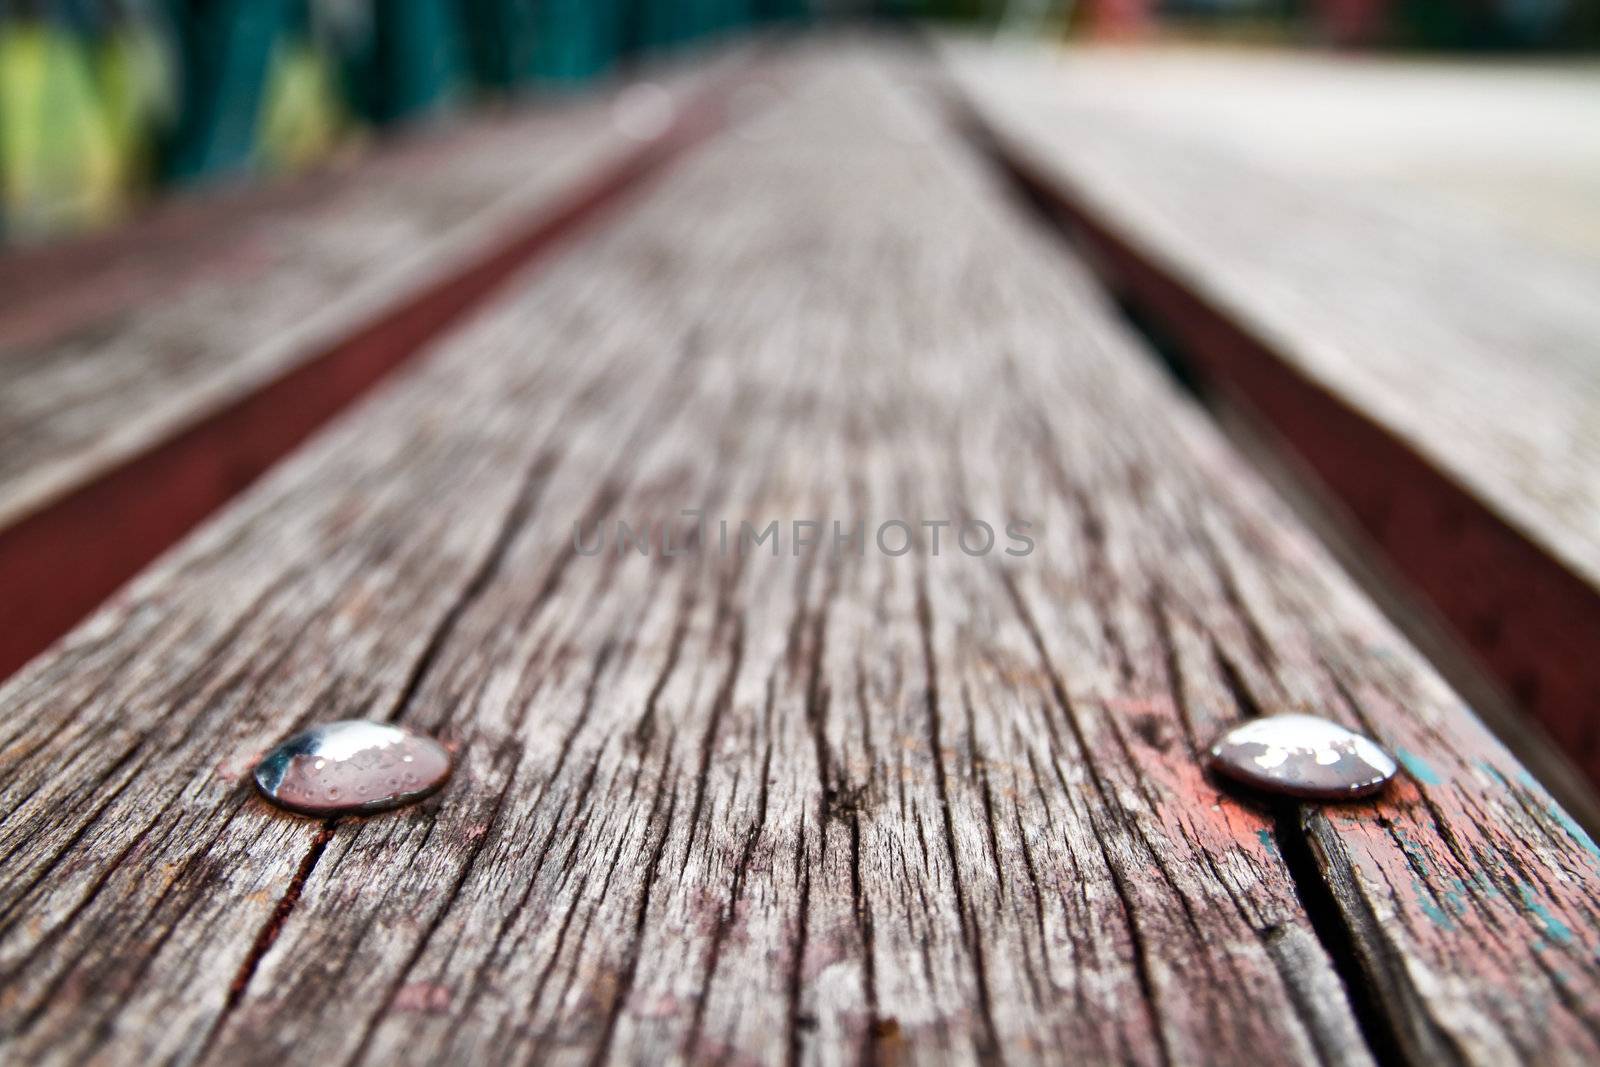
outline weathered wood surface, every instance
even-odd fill
[[[215,248],[195,244],[193,229],[220,213],[215,202],[157,218],[122,236],[0,263],[2,275],[41,259],[39,276],[60,282],[60,271],[104,248],[106,265],[60,286],[28,286],[13,317],[0,310],[0,335],[12,324],[33,337],[26,346],[0,341],[0,594],[17,614],[17,623],[0,630],[0,678],[49,645],[138,571],[532,258],[553,253],[574,231],[595,222],[711,129],[739,86],[740,49],[725,49],[694,67],[652,68],[608,100],[521,117],[451,137],[433,138],[309,190],[279,196],[217,227]]]
[[[1331,486],[1399,567],[1445,614],[1477,657],[1600,783],[1600,672],[1588,650],[1600,639],[1600,305],[1600,213],[1593,191],[1600,182],[1600,77],[1584,67],[1491,68],[1183,51],[1133,54],[1088,50],[1025,54],[948,41],[945,53],[964,91],[1016,161],[1060,190],[1123,283],[1202,366],[1269,420]]]
[[[1361,597],[1122,329],[1083,271],[1020,221],[891,55],[837,51],[793,60],[773,113],[690,156],[636,209],[538,274],[263,482],[1,691],[0,1053],[17,1062],[661,1062],[1372,1062],[1366,1040],[1409,1062],[1591,1062],[1600,1052],[1600,919],[1594,848]],[[369,819],[298,820],[267,808],[241,778],[253,754],[305,722],[355,714],[406,722],[455,744],[461,765],[446,791],[418,808]],[[1275,808],[1220,790],[1197,769],[1198,746],[1241,716],[1293,706],[1366,727],[1411,768],[1382,801],[1315,809]],[[1032,554],[967,556],[946,529],[940,555],[842,552],[791,552],[790,520],[1031,520]],[[666,523],[685,544],[688,507],[714,520],[703,551],[577,553],[574,522]],[[718,552],[715,519],[785,524],[781,555]],[[1318,932],[1363,963],[1364,1034]]]
[[[346,172],[315,177],[303,188],[270,195],[255,210],[204,205],[131,240],[103,239],[53,256],[73,266],[72,278],[50,269],[52,254],[22,252],[10,273],[36,273],[0,290],[0,528],[46,503],[325,347],[430,281],[460,270],[496,239],[525,226],[534,214],[640,142],[612,120],[614,102],[609,98],[577,105],[545,106],[491,120],[470,131],[419,137]],[[702,82],[696,71],[666,71],[659,87],[680,108]],[[103,244],[103,267],[81,262]],[[725,68],[733,59],[724,54],[711,65]]]

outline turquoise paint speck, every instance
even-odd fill
[[[1561,806],[1552,799],[1546,798],[1545,808],[1548,813],[1576,843],[1594,858],[1600,861],[1600,848],[1589,834],[1581,828]],[[1528,789],[1543,793],[1543,788],[1526,769],[1521,769],[1518,774],[1518,781]],[[1486,761],[1479,762],[1493,774],[1505,781]]]
[[[1547,800],[1545,806],[1548,813],[1576,843],[1593,857],[1600,859],[1600,849],[1592,838],[1554,800]],[[1542,790],[1525,770],[1520,777],[1529,788]]]
[[[1550,940],[1563,944],[1570,943],[1573,939],[1573,934],[1570,928],[1555,918],[1544,904],[1538,901],[1531,887],[1525,884],[1519,886],[1519,892],[1525,906],[1539,918],[1546,928],[1546,933]]]
[[[1442,779],[1438,775],[1428,764],[1419,757],[1403,748],[1397,748],[1395,753],[1398,760],[1413,778],[1426,785],[1438,785],[1442,783]]]
[[[1444,911],[1431,901],[1425,893],[1419,892],[1417,896],[1419,907],[1428,918],[1443,929],[1448,930],[1453,929],[1454,922],[1450,915]]]
[[[1399,844],[1409,863],[1421,877],[1425,878],[1429,877],[1430,871],[1426,853],[1409,838],[1404,831],[1398,828],[1394,828],[1393,832]]]
[[[1430,891],[1421,879],[1413,875],[1411,881],[1418,905],[1422,912],[1434,923],[1445,930],[1452,930],[1455,924],[1451,915],[1436,904]]]
[[[1600,859],[1600,846],[1555,802],[1551,801],[1547,809],[1549,813],[1562,827],[1569,836],[1596,859]]]
[[[1258,839],[1262,847],[1270,851],[1276,851],[1276,845],[1275,840],[1271,831],[1263,828],[1257,831]]]

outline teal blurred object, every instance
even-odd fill
[[[756,20],[766,22],[796,22],[811,14],[809,0],[755,0],[753,13]]]
[[[535,67],[535,37],[538,26],[537,5],[529,0],[463,0],[462,10],[465,23],[465,37],[472,74],[478,86],[496,92],[511,92],[532,78]]]
[[[466,49],[456,5],[448,0],[374,0],[372,85],[369,116],[377,122],[387,123],[422,115],[453,103],[466,84]]]
[[[609,71],[626,50],[624,28],[627,3],[596,3],[591,0],[463,0],[462,6],[474,77],[479,86],[491,91],[512,92],[531,87],[572,86]]]
[[[336,62],[324,40],[336,37],[308,0],[170,0],[168,24],[176,29],[180,73],[179,118],[167,144],[165,177],[180,184],[251,169],[290,169],[310,162],[331,148],[349,110],[339,99],[333,68]]]
[[[648,0],[637,9],[637,47],[644,51],[675,47],[694,38],[708,22],[705,11],[710,0],[681,0],[677,3],[660,0]]]
[[[1600,26],[1600,3],[1595,0],[1497,0],[1491,3],[1469,4],[1454,0],[1398,0],[1395,13],[1404,43],[1453,50],[1494,50],[1540,48],[1581,48],[1595,44]]]
[[[626,63],[741,27],[807,18],[813,0],[0,0],[0,89],[11,86],[0,110],[11,127],[0,132],[0,232],[35,236],[101,225],[154,183],[189,184],[244,172],[297,168],[322,159],[356,124],[389,125],[447,110],[473,92],[495,95],[578,88]]]
[[[180,115],[167,156],[166,174],[171,181],[184,182],[243,169],[253,162],[269,64],[276,41],[290,26],[291,0],[173,0],[170,20],[176,29],[180,56]]]
[[[595,3],[584,0],[545,0],[537,5],[531,40],[533,54],[531,74],[534,80],[544,83],[570,84],[583,82],[610,69],[616,60],[620,50],[620,4]]]
[[[168,174],[179,182],[239,170],[255,161],[270,66],[275,50],[287,43],[325,38],[341,72],[340,83],[350,112],[380,124],[419,116],[450,104],[467,82],[457,5],[450,0],[361,0],[355,3],[310,3],[306,0],[173,0],[171,18],[178,31],[181,49],[183,115],[169,154]]]

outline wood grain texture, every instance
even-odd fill
[[[1600,782],[1600,674],[1587,650],[1600,638],[1600,363],[1596,358],[1600,217],[1588,192],[1600,178],[1594,72],[1579,68],[1479,68],[1177,52],[1132,56],[1091,50],[1027,55],[952,44],[945,51],[960,84],[1021,167],[1054,191],[1130,298],[1180,342],[1203,374],[1262,414],[1343,500],[1376,543],[1451,623],[1479,660],[1596,782]]]
[[[647,183],[674,156],[710,134],[737,82],[737,50],[724,50],[701,71],[655,70],[673,89],[639,77],[616,98],[550,115],[431,141],[346,176],[341,197],[327,187],[297,215],[277,197],[259,212],[228,222],[215,250],[193,248],[187,227],[216,213],[212,204],[181,214],[175,236],[161,219],[134,228],[133,239],[159,237],[142,256],[117,243],[107,265],[41,299],[52,339],[14,369],[16,422],[0,429],[16,460],[0,514],[0,594],[17,620],[0,631],[0,678],[46,648],[146,565],[529,261],[547,254]],[[224,296],[253,317],[243,339],[310,314],[306,327],[237,354],[228,317],[199,321]],[[371,285],[353,272],[349,297],[314,309],[315,283],[356,267],[372,275]],[[170,341],[142,328],[151,319],[196,329],[174,359]],[[79,306],[83,291],[122,305],[123,326]],[[655,128],[643,129],[631,115],[641,93],[655,109]],[[76,261],[93,249],[79,247],[42,259]],[[41,502],[36,491],[53,479],[61,484]],[[133,292],[159,310],[139,312]],[[128,408],[128,399],[154,401],[154,406]]]
[[[498,236],[523,227],[540,209],[639,143],[613,122],[610,95],[583,104],[532,108],[461,132],[420,138],[343,173],[318,176],[303,187],[269,195],[253,210],[228,203],[198,205],[79,249],[19,254],[4,273],[20,275],[0,307],[0,527],[5,527],[327,347],[429,283],[462,269]],[[656,72],[669,99],[681,106],[701,82],[697,72],[676,68]],[[706,65],[726,70],[734,58],[723,54]]]
[[[23,1062],[603,1062],[1373,1062],[1305,896],[1316,891],[1374,987],[1380,1019],[1409,1060],[1589,1062],[1596,1053],[1597,857],[1589,844],[1367,604],[1122,329],[1081,268],[1027,229],[921,95],[905,56],[837,46],[786,60],[774,109],[687,160],[634,213],[545,269],[267,479],[0,692],[0,1028],[7,1056]],[[303,722],[356,714],[405,722],[454,744],[461,764],[446,791],[418,808],[371,819],[301,820],[268,809],[240,778],[254,754]],[[1295,706],[1358,724],[1403,753],[1413,774],[1382,801],[1301,811],[1227,793],[1201,775],[1195,755],[1211,733],[1248,715]],[[940,554],[878,552],[793,551],[789,521],[1033,521],[1033,553],[968,555],[946,528]],[[718,552],[662,553],[690,536],[680,510],[785,527],[781,551]],[[649,552],[577,552],[573,525],[655,524]]]
[[[1590,295],[1600,287],[1600,211],[1591,192],[1600,177],[1600,150],[1590,133],[1600,121],[1600,77],[1585,67],[1476,68],[1177,51],[1170,55],[1071,50],[1028,56],[1005,50],[953,48],[954,67],[982,99],[996,102],[995,119],[1062,173],[1110,222],[1149,242],[1183,279],[1263,332],[1314,377],[1381,418],[1590,579],[1600,583],[1600,435],[1594,418],[1600,382],[1595,355],[1600,313]]]

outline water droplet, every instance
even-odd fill
[[[325,815],[372,812],[397,807],[423,798],[442,786],[451,772],[451,754],[435,741],[396,726],[356,720],[346,720],[319,725],[289,739],[267,754],[254,770],[255,783],[264,796],[280,806],[306,814]],[[383,770],[393,767],[395,746],[405,746],[409,771],[399,783]]]
[[[1249,721],[1228,731],[1207,751],[1207,765],[1216,773],[1261,790],[1309,799],[1336,800],[1365,796],[1380,790],[1396,773],[1397,763],[1371,740],[1326,719],[1300,714],[1282,714]]]

